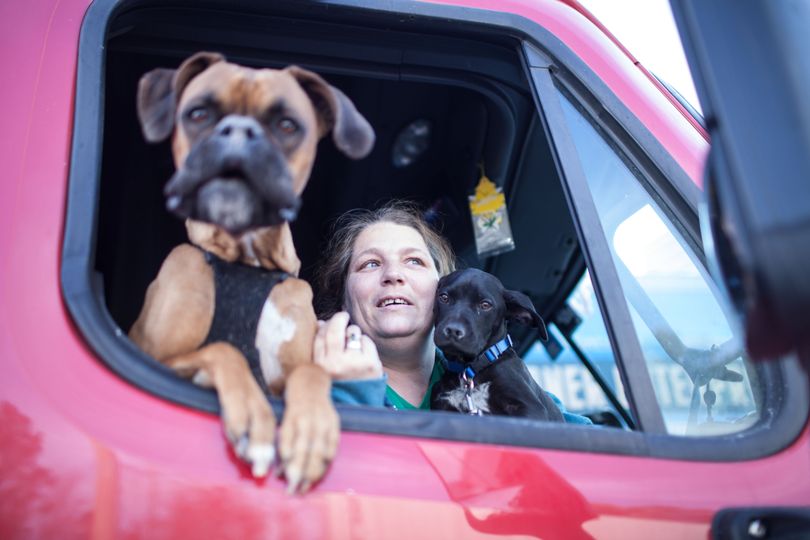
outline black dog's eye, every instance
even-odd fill
[[[484,300],[479,303],[479,305],[480,309],[485,310],[485,311],[490,309],[494,306],[488,301]]]
[[[207,108],[200,106],[191,109],[187,114],[188,119],[195,123],[201,123],[209,119],[210,114]]]
[[[437,297],[440,303],[448,303],[449,299],[449,296],[445,293],[440,293]]]
[[[277,126],[282,133],[289,135],[296,133],[299,129],[298,124],[293,120],[287,117],[283,117],[277,121]]]

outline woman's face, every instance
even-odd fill
[[[381,222],[369,226],[362,231],[355,240],[346,283],[344,309],[349,312],[353,322],[376,343],[381,339],[399,338],[413,336],[428,338],[432,330],[432,323],[434,298],[439,276],[424,240],[419,232],[410,227],[387,222]]]

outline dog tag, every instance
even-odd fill
[[[474,195],[469,197],[469,202],[472,219],[477,252],[480,258],[489,257],[515,249],[505,199],[501,189],[496,186],[485,174],[481,165],[481,176]]]

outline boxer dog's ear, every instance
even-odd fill
[[[508,318],[525,325],[538,328],[542,340],[547,342],[548,338],[547,330],[544,321],[536,311],[530,298],[521,292],[503,289],[503,298],[506,305],[507,313]]]
[[[293,76],[308,95],[314,106],[318,119],[320,138],[332,130],[334,143],[343,153],[353,159],[361,159],[369,154],[375,142],[375,134],[369,123],[357,110],[349,98],[339,90],[326,83],[319,75],[297,66],[290,66],[284,69]]]
[[[137,97],[137,111],[145,139],[150,142],[159,142],[167,138],[173,131],[177,103],[183,90],[190,80],[216,62],[224,61],[224,57],[217,53],[201,52],[187,58],[177,70],[159,68],[151,71],[142,76],[139,82]]]
[[[172,89],[172,81],[176,70],[159,68],[151,71],[142,76],[139,82],[137,97],[137,110],[144,138],[149,142],[159,142],[167,138],[172,131],[174,124],[174,114],[175,104],[174,93]]]

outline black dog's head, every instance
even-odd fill
[[[499,280],[492,275],[474,268],[455,271],[443,278],[438,282],[434,312],[435,327],[434,340],[437,346],[449,357],[459,359],[472,359],[505,336],[507,320],[513,320],[523,324],[538,328],[542,339],[547,340],[547,334],[544,322],[535,309],[530,299],[523,293],[505,289]]]
[[[295,219],[300,205],[300,195],[308,180],[314,160],[318,140],[331,130],[336,146],[350,157],[357,159],[369,154],[374,142],[374,132],[347,97],[312,72],[293,66],[281,70],[249,68],[228,62],[218,53],[198,53],[188,59],[177,69],[156,69],[143,76],[138,89],[138,113],[145,138],[151,142],[161,141],[171,136],[176,172],[164,189],[167,208],[178,216],[211,223],[235,235],[252,228],[275,225]]]

